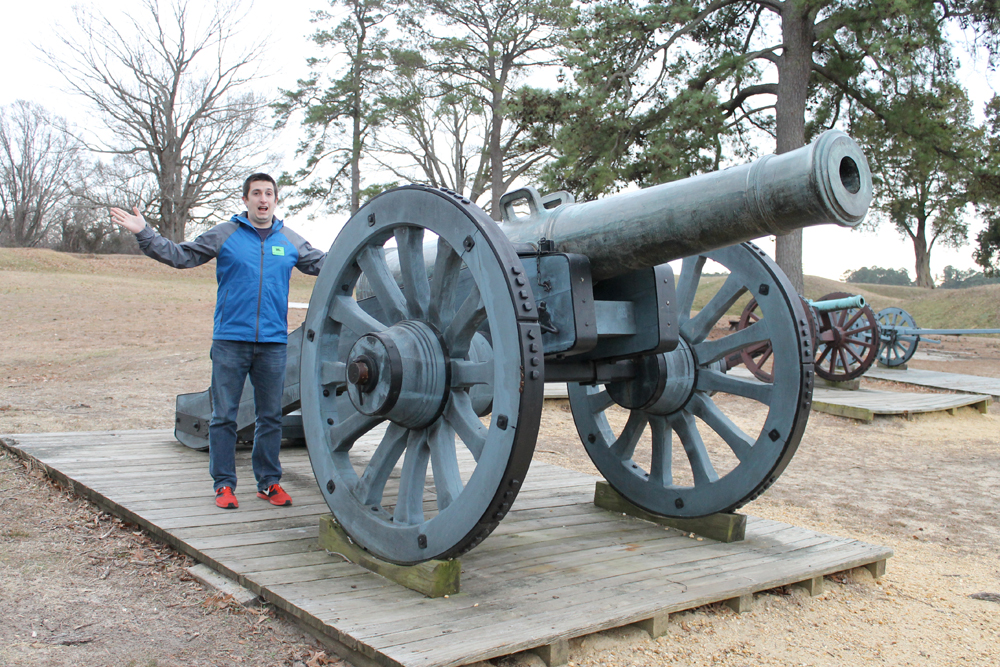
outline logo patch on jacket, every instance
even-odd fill
[[[272,248],[272,255],[281,256],[285,256],[285,247],[278,245],[274,245]]]

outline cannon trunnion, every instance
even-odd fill
[[[384,560],[405,564],[457,556],[484,540],[510,509],[524,481],[538,434],[545,381],[568,382],[571,410],[582,442],[598,469],[618,492],[643,509],[667,516],[694,517],[737,508],[763,492],[785,468],[801,439],[811,401],[813,352],[806,310],[776,264],[752,244],[731,245],[753,237],[821,223],[858,224],[867,208],[872,188],[865,158],[846,134],[829,132],[807,148],[715,174],[585,204],[574,204],[565,193],[544,198],[527,189],[507,195],[502,227],[460,194],[422,186],[407,186],[376,197],[349,220],[334,243],[312,294],[302,340],[300,388],[303,425],[316,480],[337,520],[358,544]],[[765,382],[727,376],[725,358],[763,342],[773,349],[773,381]],[[741,330],[718,338],[714,324],[748,292],[757,300],[758,320]],[[728,275],[703,275],[709,259],[725,267]],[[677,280],[667,261],[684,257]],[[383,423],[387,428],[378,440],[366,436]],[[526,202],[529,216],[516,216],[518,201]],[[717,288],[706,302],[702,284]]]

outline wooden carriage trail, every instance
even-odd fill
[[[317,488],[305,448],[286,448],[282,454],[285,473],[282,483],[296,501],[291,508],[275,508],[254,496],[248,450],[238,450],[240,509],[226,512],[213,506],[206,454],[178,444],[167,430],[13,435],[3,442],[10,450],[40,463],[51,475],[109,511],[134,522],[170,544],[238,582],[297,619],[357,665],[424,667],[458,666],[534,648],[550,665],[566,661],[568,639],[635,622],[655,636],[665,631],[668,614],[723,600],[739,611],[752,602],[752,593],[790,584],[802,585],[815,593],[822,589],[822,576],[863,566],[880,575],[893,552],[888,548],[826,535],[774,521],[749,517],[744,542],[722,543],[598,508],[593,502],[596,478],[535,461],[514,507],[491,537],[462,558],[461,594],[435,600],[396,585],[317,546],[319,517],[329,512]],[[378,429],[365,437],[373,448],[382,434]]]

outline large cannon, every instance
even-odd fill
[[[540,423],[544,382],[568,382],[571,410],[584,447],[611,486],[634,504],[663,516],[696,517],[735,509],[761,494],[785,468],[800,440],[809,413],[813,366],[808,320],[796,292],[775,264],[747,240],[818,224],[857,225],[871,200],[871,178],[864,155],[846,134],[828,131],[807,147],[745,165],[588,203],[574,203],[566,192],[542,197],[529,187],[504,196],[500,226],[461,194],[423,186],[407,186],[379,195],[350,218],[334,242],[310,300],[302,342],[299,388],[304,431],[317,483],[337,520],[358,544],[382,559],[402,564],[458,556],[485,539],[510,509],[527,473]],[[767,383],[725,375],[725,356],[766,340],[773,346],[773,381]],[[760,319],[740,332],[715,338],[713,325],[747,293],[756,299]],[[751,423],[739,425],[723,411],[742,403]],[[721,264],[729,274],[702,278],[708,260]],[[701,304],[702,282],[719,285],[713,297]],[[668,261],[684,258],[677,284]]]

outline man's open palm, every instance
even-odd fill
[[[124,210],[113,207],[110,210],[112,221],[130,231],[136,233],[142,231],[146,225],[145,221],[137,207],[133,207],[134,215]]]

